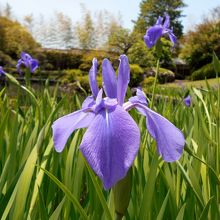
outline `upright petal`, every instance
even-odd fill
[[[95,115],[94,113],[90,112],[85,112],[82,110],[78,110],[80,111],[77,111],[62,117],[55,121],[52,126],[53,132],[53,137],[54,141],[55,149],[57,152],[61,152],[64,148],[67,141],[69,137],[73,132],[76,129],[81,128],[88,127],[92,120],[94,119]]]
[[[166,12],[165,14],[165,20],[163,26],[165,29],[169,28],[170,24],[170,17]]]
[[[87,130],[84,136],[81,144],[80,149],[90,165],[94,171],[101,179],[104,185],[105,189],[111,188],[114,184],[125,176],[129,168],[132,164],[135,158],[139,148],[140,136],[139,130],[136,124],[129,114],[125,111],[123,109],[121,106],[117,105],[114,110],[109,110],[105,109],[99,112],[92,123]]]
[[[98,70],[97,71],[98,65],[98,63],[96,58],[93,58],[92,65],[92,66],[89,72],[89,82],[92,93],[94,97],[96,97],[99,91],[97,82],[96,78]]]
[[[128,59],[126,55],[121,55],[119,60],[120,60],[119,70],[118,74],[117,91],[117,97],[119,105],[123,105],[124,100],[126,93],[129,81],[130,81],[130,69]]]
[[[163,17],[159,16],[156,22],[156,25],[161,25],[163,20]]]
[[[104,88],[106,95],[111,98],[117,98],[117,81],[115,72],[109,60],[108,59],[104,59],[102,65],[102,72]]]

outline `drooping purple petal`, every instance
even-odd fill
[[[129,81],[130,81],[130,68],[127,56],[125,55],[121,55],[119,61],[120,59],[120,62],[118,74],[117,91],[117,97],[119,105],[123,105],[124,100],[126,93]]]
[[[173,44],[174,47],[177,41],[177,37],[173,34],[172,30],[169,32],[168,33],[170,40]]]
[[[145,37],[144,35],[144,40],[147,46],[150,48],[155,45],[157,41],[163,34],[163,27],[160,25],[156,25],[151,27],[147,30]]]
[[[3,75],[5,75],[6,72],[4,70],[2,66],[0,66],[0,76]]]
[[[121,106],[117,105],[114,110],[110,110],[104,109],[99,112],[96,116],[92,123],[87,130],[83,138],[80,148],[84,156],[94,171],[101,179],[104,185],[105,189],[111,188],[114,184],[125,176],[129,168],[132,164],[134,160],[139,148],[140,136],[139,130],[136,124],[129,114],[126,111],[125,112]]]
[[[97,71],[98,65],[98,63],[96,58],[93,58],[92,65],[92,66],[89,72],[89,82],[92,93],[94,97],[96,97],[99,91],[97,82],[96,78],[98,70]]]
[[[157,144],[157,148],[159,153],[165,161],[170,162],[171,162],[175,161],[179,159],[183,152],[183,148],[185,143],[185,140],[183,135],[182,132],[169,121],[165,118],[164,117],[148,108],[148,107],[144,106],[144,110],[146,111],[145,117],[146,115],[146,120],[147,128],[152,137],[156,140]]]
[[[104,59],[102,63],[102,70],[103,84],[104,90],[106,94],[109,98],[117,98],[117,81],[115,72],[109,60],[108,59]]]
[[[93,107],[91,106],[95,105],[95,101],[93,96],[88,96],[84,101],[82,104],[82,109],[88,108],[89,107]]]
[[[35,71],[38,67],[39,65],[38,60],[34,59],[32,59],[30,65],[30,71],[31,73],[35,72]]]
[[[94,119],[95,115],[94,113],[90,112],[84,112],[84,110],[80,110],[78,111],[77,111],[62,117],[55,121],[52,126],[53,132],[53,137],[54,141],[55,149],[57,152],[61,152],[63,150],[66,143],[69,137],[73,132],[75,130],[81,128],[88,127],[92,120]]]
[[[142,114],[146,116],[146,125],[149,132],[152,137],[156,140],[157,144],[157,148],[159,153],[165,161],[170,162],[172,162],[178,160],[182,154],[185,141],[184,137],[181,131],[165,118],[164,117],[148,108],[147,106],[142,104],[139,102],[135,103],[135,102],[131,103],[130,100],[125,106],[124,110],[128,110],[134,107]]]

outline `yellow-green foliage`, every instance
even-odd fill
[[[143,79],[143,74],[144,72],[142,68],[137,64],[130,64],[130,87],[138,86]]]
[[[207,79],[210,78],[214,78],[216,75],[214,68],[212,63],[208,64],[207,64],[202,67],[201,68],[197,70],[192,73],[191,78],[193,80],[201,80],[207,78]]]
[[[30,52],[39,47],[39,44],[35,42],[35,41],[31,35],[26,29],[25,27],[21,26],[21,24],[16,21],[12,21],[5,17],[0,17],[0,50],[9,55],[15,58],[23,51]]]

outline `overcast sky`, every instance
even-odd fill
[[[96,11],[105,9],[112,13],[116,16],[120,13],[122,17],[124,27],[132,29],[133,24],[130,20],[136,20],[139,12],[139,6],[140,0],[1,0],[0,5],[4,7],[7,2],[11,5],[13,14],[16,18],[20,19],[24,17],[24,15],[32,14],[37,18],[41,13],[46,17],[50,17],[53,15],[54,11],[61,12],[71,17],[74,22],[79,21],[81,16],[80,4],[83,4],[94,14]],[[220,0],[185,0],[185,3],[189,6],[184,9],[184,13],[186,16],[182,19],[185,31],[193,27],[193,25],[197,24],[202,21],[202,17],[205,13],[207,15],[211,9],[217,6],[220,6]]]

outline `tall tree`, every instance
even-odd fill
[[[3,13],[5,17],[9,18],[9,20],[12,16],[12,6],[11,8],[10,4],[6,3],[6,5]]]
[[[73,27],[71,18],[70,18],[62,13],[63,12],[58,12],[60,13],[56,13],[57,25],[59,36],[58,36],[60,44],[59,42],[59,48],[70,48],[74,46],[74,40]]]
[[[31,34],[33,33],[34,21],[33,14],[29,14],[29,15],[24,16],[24,26],[28,29]]]
[[[140,33],[143,35],[148,27],[154,25],[158,17],[158,16],[162,16],[165,14],[163,13],[168,13],[170,15],[171,27],[173,27],[175,35],[178,37],[182,36],[183,32],[183,26],[181,23],[180,18],[183,17],[182,12],[183,7],[187,6],[186,5],[183,1],[184,0],[143,0],[140,4],[140,11],[139,16],[135,24],[134,28],[135,32]]]
[[[84,7],[82,7],[83,17],[82,21],[77,23],[75,28],[79,43],[79,46],[83,49],[89,49],[96,48],[96,44],[95,31],[94,25],[90,11],[89,11]]]

